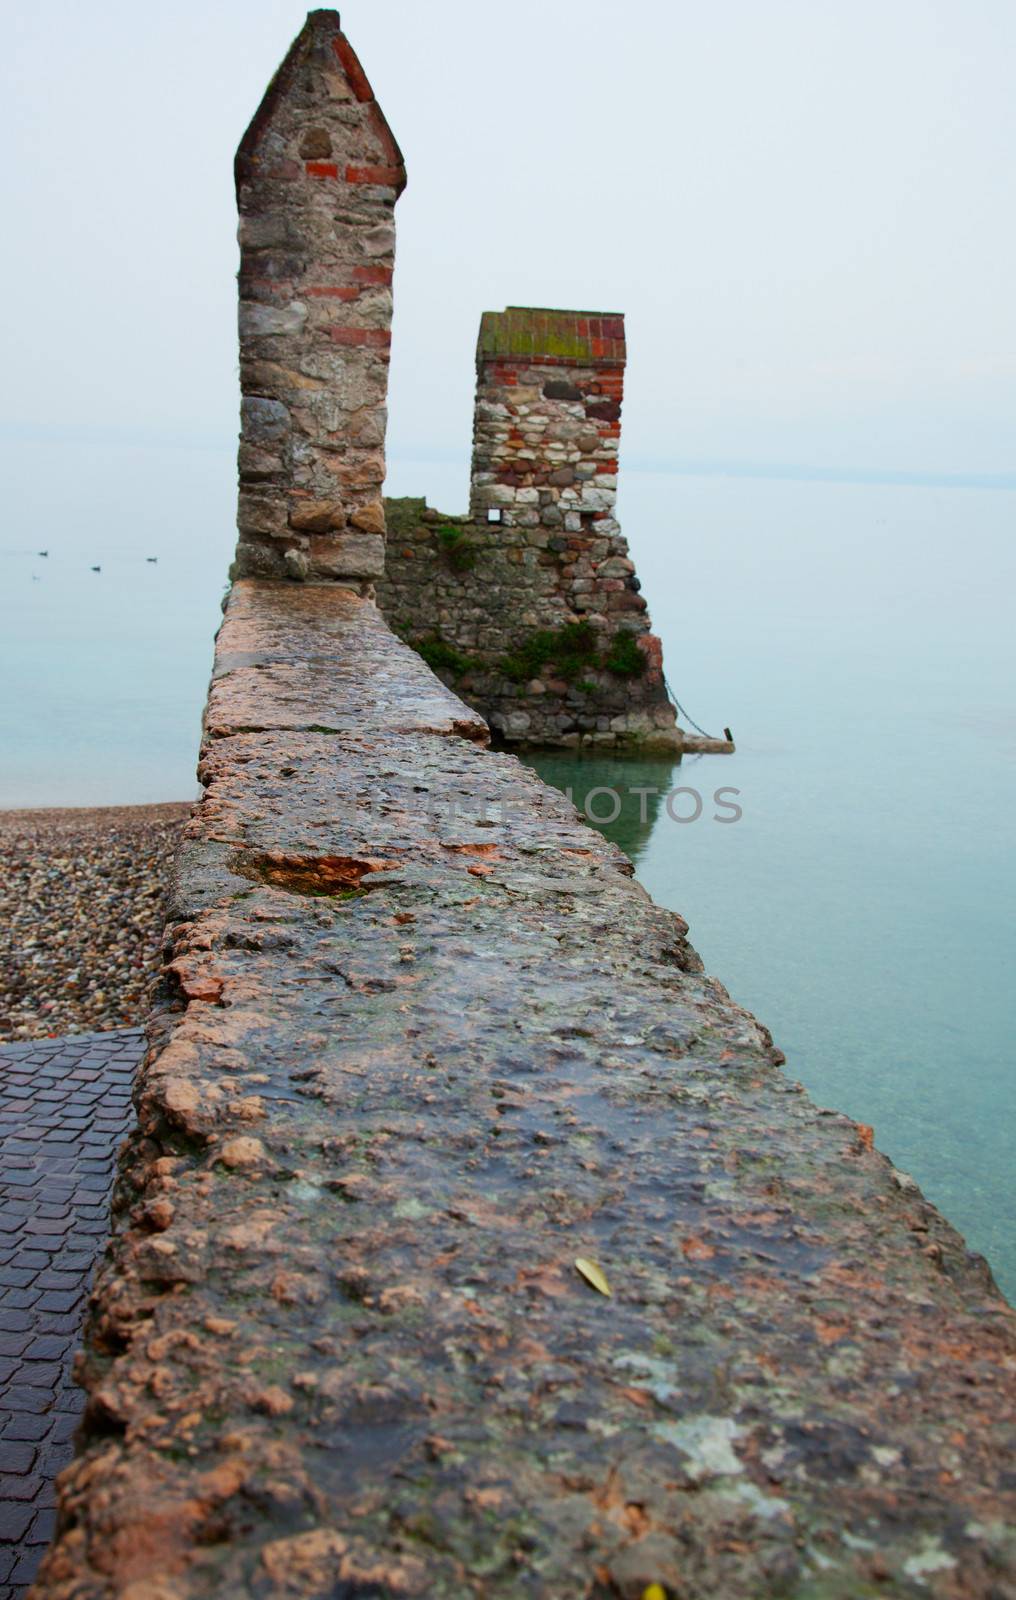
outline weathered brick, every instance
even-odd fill
[[[361,291],[357,286],[345,285],[309,286],[302,291],[306,295],[313,298],[333,298],[342,301],[351,301],[356,299]]]
[[[369,165],[347,165],[345,169],[345,180],[352,184],[367,184],[393,186],[399,182],[400,170],[396,167]]]
[[[356,282],[365,285],[379,285],[386,286],[391,285],[393,278],[393,268],[378,264],[353,266],[351,275]]]
[[[391,331],[387,329],[349,327],[338,325],[332,325],[327,329],[331,339],[337,344],[350,347],[380,349],[388,349],[391,344]]]
[[[374,99],[373,92],[365,73],[354,51],[344,35],[340,34],[332,40],[332,48],[343,68],[350,85],[357,99],[365,103]]]

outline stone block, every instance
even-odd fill
[[[279,494],[260,493],[244,487],[240,492],[238,504],[238,527],[244,535],[250,533],[277,537],[286,535],[288,522],[285,499]]]
[[[276,578],[287,575],[282,550],[260,541],[241,537],[237,547],[231,575],[235,578]]]
[[[289,525],[298,531],[312,533],[323,533],[342,529],[347,523],[347,513],[344,504],[337,500],[318,500],[309,499],[292,502],[289,509]]]
[[[241,441],[238,452],[238,469],[240,477],[248,481],[256,481],[276,477],[282,474],[285,469],[282,457],[249,443]]]
[[[305,160],[312,159],[324,159],[330,157],[333,152],[332,139],[326,127],[313,127],[306,130],[301,138],[299,146],[299,153]]]
[[[310,571],[310,562],[306,553],[294,547],[285,551],[284,560],[288,575],[295,581],[306,581]]]
[[[311,576],[331,579],[380,577],[384,574],[385,554],[385,540],[379,535],[347,532],[330,537],[312,535],[308,552]]]
[[[366,533],[385,535],[385,514],[383,501],[377,500],[360,507],[351,513],[350,520],[352,526]]]
[[[291,425],[289,408],[279,400],[248,394],[241,400],[241,426],[244,439],[254,444],[263,445],[278,444],[286,439]]]
[[[253,339],[261,337],[300,334],[307,319],[308,307],[296,301],[285,307],[278,308],[241,300],[238,315],[239,331],[241,340]]]

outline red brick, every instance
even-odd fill
[[[358,286],[316,286],[305,288],[302,292],[309,297],[324,298],[333,298],[343,301],[355,300],[362,291]]]
[[[381,329],[355,328],[333,325],[328,330],[331,337],[337,344],[353,347],[361,347],[379,349],[387,349],[391,343],[391,330]]]
[[[323,161],[308,161],[305,166],[306,173],[312,177],[324,179],[329,178],[338,179],[338,168],[336,163]]]
[[[393,268],[381,265],[367,265],[352,268],[352,276],[356,282],[363,284],[389,286],[393,281]]]
[[[345,36],[341,34],[332,41],[332,47],[344,70],[357,99],[362,102],[368,102],[374,99],[373,92],[359,61]]]
[[[345,180],[353,184],[368,184],[396,186],[402,176],[399,168],[388,166],[365,166],[347,165],[345,169]]]
[[[298,162],[291,160],[284,160],[270,167],[264,167],[258,164],[258,176],[268,180],[287,180],[299,177],[301,169]]]

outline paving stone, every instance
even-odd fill
[[[25,1542],[29,1545],[44,1545],[48,1543],[52,1536],[55,1526],[55,1513],[52,1509],[48,1509],[38,1512],[26,1535]]]
[[[0,1423],[0,1437],[6,1440],[38,1441],[46,1437],[53,1426],[53,1419],[47,1415],[40,1416],[17,1412],[4,1413],[5,1420]]]
[[[10,1573],[10,1578],[12,1585],[27,1585],[32,1583],[38,1570],[44,1549],[37,1545],[28,1545],[19,1556]]]
[[[57,1039],[19,1054],[0,1046],[0,1103],[13,1087],[17,1116],[0,1118],[0,1138],[6,1137],[0,1169],[0,1380],[0,1555],[0,1587],[21,1599],[54,1528],[54,1477],[69,1461],[85,1395],[72,1383],[70,1359],[78,1343],[84,1295],[108,1231],[108,1191],[116,1148],[134,1113],[123,1097],[142,1051],[142,1036],[134,1031],[100,1036],[84,1046]],[[69,1093],[71,1074],[87,1071],[91,1088],[87,1094]],[[11,1075],[10,1064],[18,1058],[36,1071]]]
[[[43,1480],[39,1477],[32,1475],[5,1474],[0,1475],[0,1505],[10,1501],[19,1502],[26,1502],[34,1500],[43,1486]]]
[[[50,1437],[55,1444],[65,1443],[72,1440],[78,1426],[80,1411],[59,1413],[53,1418]]]
[[[52,1389],[34,1387],[26,1382],[18,1384],[11,1384],[4,1389],[0,1402],[5,1410],[26,1412],[40,1414],[47,1411],[52,1407],[55,1397]]]
[[[32,1386],[38,1388],[52,1388],[58,1384],[63,1374],[63,1363],[54,1361],[39,1361],[23,1358],[20,1370],[23,1377]]]
[[[36,1513],[36,1509],[10,1497],[3,1497],[0,1501],[0,1541],[16,1542],[20,1540],[31,1524]]]
[[[20,1290],[5,1290],[3,1296],[3,1308],[12,1313],[32,1307],[38,1299],[41,1292],[34,1288]],[[0,1328],[5,1328],[12,1325],[3,1320],[3,1310],[0,1310]]]
[[[68,1341],[65,1337],[43,1334],[36,1337],[19,1352],[29,1361],[49,1361],[62,1359],[68,1347]]]

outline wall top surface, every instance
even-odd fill
[[[552,363],[583,366],[611,364],[624,365],[626,358],[624,316],[620,313],[513,307],[501,312],[484,312],[481,319],[477,348],[477,361],[549,359]]]

